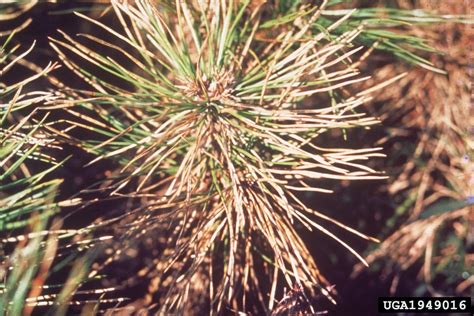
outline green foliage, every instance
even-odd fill
[[[439,15],[431,14],[421,10],[406,10],[387,7],[389,8],[359,8],[352,10],[325,10],[322,14],[323,18],[318,20],[318,26],[326,26],[332,24],[331,19],[343,17],[350,14],[350,17],[335,29],[334,35],[337,35],[348,30],[358,28],[363,28],[361,33],[354,43],[386,52],[414,65],[439,73],[446,74],[446,72],[437,68],[429,61],[423,57],[423,52],[435,53],[439,53],[429,45],[428,40],[415,36],[406,34],[406,30],[410,27],[418,25],[429,25],[435,23],[464,23],[473,24],[472,18],[468,15]]]
[[[433,205],[429,207],[421,213],[419,218],[422,219],[427,218],[431,216],[434,216],[449,212],[452,212],[461,209],[465,208],[470,207],[474,204],[472,197],[465,200],[459,200],[451,199],[438,202]]]
[[[83,257],[75,264],[80,264],[68,281],[59,294],[41,295],[42,291],[52,287],[44,284],[50,275],[50,268],[57,271],[62,264],[56,264],[57,249],[64,246],[64,242],[79,234],[73,230],[59,230],[60,222],[51,223],[52,216],[58,213],[61,207],[78,205],[79,199],[57,202],[57,196],[62,179],[52,177],[55,170],[61,166],[61,162],[57,162],[52,155],[53,150],[60,149],[52,136],[44,128],[49,113],[40,115],[38,108],[40,104],[50,101],[52,97],[50,93],[38,92],[22,93],[32,82],[55,68],[54,64],[50,64],[35,75],[14,83],[7,84],[0,82],[0,229],[1,237],[0,242],[0,315],[19,315],[30,314],[35,306],[62,306],[54,315],[64,315],[69,302],[77,287],[72,285],[81,283],[93,257],[83,251],[77,251]],[[11,43],[17,28],[3,41],[0,52],[0,63],[2,80],[9,71],[20,68],[17,64],[33,49],[34,44],[27,51],[19,53],[21,49],[19,45],[12,47]],[[5,7],[0,7],[2,18],[10,17],[10,10],[4,11]],[[21,234],[22,230],[30,233]],[[41,164],[41,169],[35,166]]]

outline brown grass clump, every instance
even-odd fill
[[[367,257],[369,263],[382,260],[386,261],[384,275],[393,275],[392,292],[396,291],[401,273],[421,261],[419,277],[426,283],[426,291],[432,295],[472,295],[474,254],[468,252],[472,247],[473,212],[474,156],[473,129],[474,123],[473,108],[471,104],[472,82],[472,59],[470,25],[445,24],[436,26],[420,28],[414,27],[411,32],[431,39],[434,47],[444,54],[429,57],[437,67],[445,70],[448,74],[442,75],[413,68],[396,86],[392,86],[374,97],[375,104],[385,104],[375,108],[374,115],[379,115],[389,133],[378,143],[387,148],[392,164],[388,173],[393,175],[385,189],[389,195],[401,201],[395,215],[387,223],[393,225],[403,220],[405,224],[387,237],[380,247]],[[454,1],[439,2],[437,7],[431,2],[422,2],[417,6],[429,10],[436,9],[441,14],[457,14],[469,11],[469,3],[460,4]],[[375,81],[403,70],[404,66],[390,64],[375,71]],[[441,279],[448,280],[441,283],[438,290],[434,284]],[[402,7],[412,9],[406,2],[400,1]],[[466,272],[472,275],[465,279]]]

